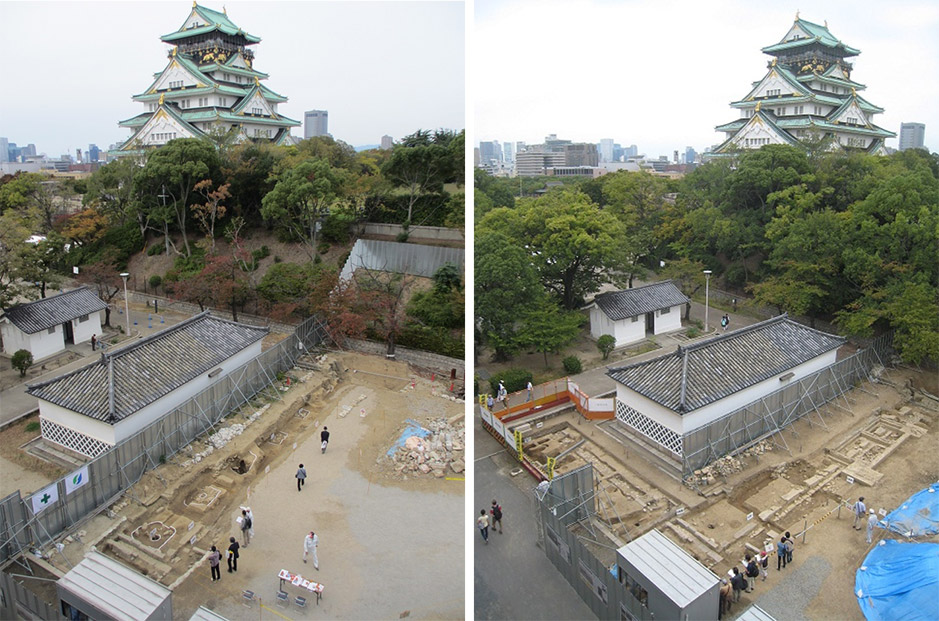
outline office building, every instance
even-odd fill
[[[924,148],[924,144],[925,124],[921,123],[910,122],[908,123],[901,123],[901,127],[899,139],[899,150],[901,151],[912,148]]]
[[[623,152],[623,156],[628,159],[629,158],[634,158],[639,156],[637,145],[633,144],[628,147],[624,148]]]
[[[859,55],[860,51],[847,45],[830,33],[826,25],[820,25],[800,19],[797,12],[794,22],[779,42],[761,50],[772,58],[767,66],[767,72],[743,98],[730,105],[739,112],[739,118],[714,128],[726,133],[726,141],[715,150],[718,154],[731,152],[738,149],[755,149],[767,144],[783,144],[800,145],[805,141],[827,138],[844,149],[859,150],[874,154],[886,154],[884,139],[897,135],[874,124],[874,116],[884,111],[858,94],[867,87],[852,79],[853,64],[846,59]]]
[[[383,150],[391,150],[394,145],[393,138],[389,135],[383,135],[381,139],[380,148]]]
[[[100,151],[96,144],[89,144],[86,153],[88,162],[95,162],[99,161]]]
[[[122,155],[140,153],[144,148],[160,146],[176,138],[201,137],[214,130],[235,131],[240,141],[254,140],[283,145],[297,142],[290,135],[290,128],[299,126],[300,122],[278,114],[278,105],[288,100],[261,83],[269,76],[254,67],[254,53],[249,47],[260,42],[260,38],[249,34],[230,20],[225,11],[217,12],[194,3],[188,15],[178,30],[161,37],[161,41],[172,46],[167,64],[146,89],[131,98],[143,106],[144,111],[118,124],[131,130],[132,136],[118,148]]]
[[[9,162],[10,160],[9,152],[10,144],[7,138],[3,137],[0,137],[0,162]]]
[[[514,162],[515,158],[515,150],[513,142],[507,142],[502,144],[503,150],[503,162],[508,163]]]
[[[318,136],[324,136],[328,135],[328,111],[324,110],[311,110],[304,113],[304,139],[307,139]]]
[[[601,139],[598,146],[599,156],[599,160],[602,162],[610,162],[614,161],[614,143],[613,139]]]

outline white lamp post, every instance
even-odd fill
[[[704,328],[706,334],[709,330],[708,323],[709,299],[709,280],[712,270],[702,270],[706,277],[706,295],[705,318],[705,324]]]
[[[126,334],[129,338],[130,334],[130,329],[129,310],[127,292],[127,280],[129,276],[129,273],[125,272],[120,274],[123,280],[124,288],[125,306],[126,328]]]

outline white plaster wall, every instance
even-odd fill
[[[615,336],[613,326],[611,320],[595,305],[590,311],[590,321],[591,335],[595,340],[605,334],[609,334]],[[617,345],[619,344],[617,338]]]
[[[616,399],[662,425],[672,431],[680,435],[682,434],[682,426],[681,417],[675,412],[663,406],[617,382],[616,391]]]
[[[659,311],[655,311],[654,328],[655,335],[676,331],[681,329],[681,315],[682,305],[670,307],[669,312],[664,314]]]
[[[101,311],[89,313],[89,318],[84,322],[79,322],[78,318],[72,320],[74,342],[77,344],[90,341],[92,334],[96,335],[100,338],[102,332],[101,327]]]
[[[44,400],[39,398],[40,418],[56,423],[111,445],[115,444],[114,426]]]
[[[63,329],[61,325],[54,326],[54,334],[49,334],[47,328],[31,335],[24,335],[28,340],[29,347],[25,347],[33,354],[34,362],[47,357],[64,350],[65,346]]]
[[[30,344],[28,336],[7,320],[0,323],[0,332],[2,332],[4,352],[12,356],[17,350],[24,349],[30,350]]]
[[[616,329],[617,347],[621,347],[633,343],[643,340],[646,336],[645,327],[645,316],[641,314],[635,322],[632,317],[616,321]]]
[[[261,353],[261,341],[259,340],[247,348],[166,395],[119,422],[115,426],[115,441],[119,442],[131,436],[160,418],[180,404],[211,385],[217,382],[225,376]],[[222,367],[222,372],[215,377],[209,379],[208,374],[215,369]]]
[[[834,363],[837,355],[837,350],[833,350],[827,353],[808,361],[718,401],[693,411],[682,417],[683,429],[680,433],[688,433],[707,424],[724,415],[759,399],[764,396]],[[779,377],[793,371],[794,376],[785,382],[780,382]]]

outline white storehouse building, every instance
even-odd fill
[[[727,153],[739,149],[757,149],[766,144],[783,144],[800,145],[806,141],[830,138],[834,149],[862,150],[874,154],[886,154],[884,140],[897,135],[874,124],[874,116],[885,111],[858,94],[867,87],[852,79],[853,64],[846,59],[859,55],[860,51],[847,45],[830,33],[826,24],[820,25],[799,18],[798,13],[793,23],[780,42],[761,49],[773,59],[768,62],[766,74],[754,84],[743,98],[730,104],[739,112],[739,118],[714,128],[726,134],[726,140],[716,149],[716,153]]]
[[[838,349],[846,339],[810,328],[781,315],[777,317],[689,345],[657,358],[607,370],[607,374],[616,381],[615,416],[619,421],[679,458],[683,455],[683,437],[746,405],[835,362]]]
[[[42,438],[93,458],[167,414],[180,404],[211,385],[261,353],[261,341],[270,329],[237,323],[211,316],[207,311],[120,349],[104,352],[96,362],[67,374],[27,387],[27,392],[39,399]]]
[[[190,13],[178,30],[161,37],[162,41],[173,46],[168,53],[168,62],[144,91],[131,98],[143,106],[144,111],[133,117],[120,121],[119,125],[131,129],[132,135],[119,149],[119,155],[135,154],[145,148],[163,145],[173,139],[200,137],[216,129],[237,131],[239,140],[256,140],[278,144],[294,144],[298,141],[290,135],[290,128],[300,126],[301,122],[279,115],[278,105],[288,100],[261,83],[269,76],[253,67],[254,55],[249,46],[259,43],[261,39],[244,31],[229,19],[226,11],[218,12],[194,3]]]
[[[595,340],[607,333],[615,338],[617,348],[645,339],[649,335],[655,335],[681,330],[681,316],[682,306],[688,303],[689,299],[669,280],[625,290],[600,294],[587,307],[590,311],[590,327],[591,335]]]
[[[81,287],[57,295],[4,309],[0,315],[0,334],[2,334],[3,350],[10,355],[21,349],[29,350],[35,362],[63,351],[67,345],[88,342],[92,336],[101,334],[100,311],[108,307],[89,287]]]

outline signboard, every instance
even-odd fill
[[[753,518],[755,513],[751,512],[746,515],[746,519],[747,521],[751,521]]]
[[[854,484],[855,480],[854,477],[850,476],[847,476],[846,479],[847,483],[850,484]]]
[[[479,404],[480,408],[484,410],[487,409],[487,395],[483,394],[479,394],[478,396]]]
[[[89,479],[88,465],[85,465],[64,479],[66,494],[70,494],[87,483]]]
[[[608,412],[614,410],[614,398],[589,398],[589,410],[592,412]]]
[[[505,428],[501,421],[497,417],[493,416],[491,422],[493,429],[501,436],[505,436]]]
[[[549,527],[546,527],[547,540],[563,560],[564,560],[569,564],[571,564],[570,546],[565,541],[561,539],[555,531]]]
[[[519,461],[523,460],[523,442],[522,433],[516,429],[514,432],[514,437]]]
[[[555,466],[556,462],[556,458],[552,457],[547,457],[547,464],[546,462],[547,473],[549,480],[553,480]]]
[[[193,529],[195,525],[194,521],[191,521],[188,526],[188,529],[186,529],[190,531]]]
[[[484,407],[481,407],[480,410],[482,420],[491,425],[493,424],[492,421],[493,417],[490,411]]]
[[[882,508],[879,510],[879,514],[881,517],[885,517],[887,514],[887,513],[886,509]]]
[[[195,535],[193,535],[189,541],[191,545],[195,545],[197,539]]]

